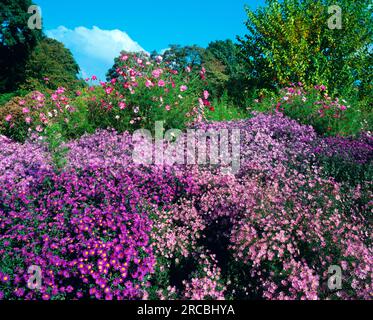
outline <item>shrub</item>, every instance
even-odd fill
[[[293,84],[288,87],[281,90],[278,95],[270,96],[254,101],[254,105],[250,109],[269,112],[281,112],[303,124],[312,125],[318,133],[328,135],[355,135],[364,129],[360,110],[355,106],[349,105],[347,101],[343,99],[335,98],[330,97],[327,92],[327,88],[323,85],[317,86],[309,90],[304,89],[301,83],[297,85]]]
[[[121,131],[128,130],[132,131],[139,128],[154,129],[154,121],[164,121],[165,130],[172,128],[184,128],[187,123],[193,121],[197,115],[202,116],[202,109],[210,104],[203,92],[203,80],[205,76],[205,69],[201,70],[199,74],[191,73],[190,69],[177,71],[164,64],[161,57],[157,57],[156,61],[150,60],[148,56],[122,53],[116,66],[115,78],[105,83],[101,83],[102,88],[96,98],[91,100],[89,107],[91,119],[95,126],[102,128],[111,127]]]

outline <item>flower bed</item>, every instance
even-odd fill
[[[333,143],[330,139],[320,138],[311,127],[302,125],[279,114],[273,115],[257,114],[249,120],[215,123],[198,123],[198,128],[239,128],[241,132],[241,166],[236,174],[225,174],[215,165],[182,165],[168,166],[135,164],[132,160],[133,143],[129,134],[103,130],[67,143],[67,165],[59,172],[50,165],[50,156],[40,141],[20,145],[1,137],[0,165],[0,254],[0,297],[7,299],[227,299],[253,298],[258,299],[371,299],[372,288],[371,272],[373,257],[369,216],[372,211],[371,181],[363,180],[357,185],[335,181],[317,161],[324,144]],[[43,282],[39,291],[28,288],[28,268],[33,265],[41,266]],[[328,287],[330,266],[339,266],[343,274],[342,288],[336,291]],[[364,148],[369,163],[369,148]],[[332,154],[341,152],[335,147]]]

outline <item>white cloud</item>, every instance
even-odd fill
[[[111,30],[104,30],[95,26],[91,29],[84,27],[77,27],[74,29],[69,29],[63,26],[60,26],[56,29],[46,31],[47,36],[55,39],[65,44],[65,46],[71,50],[75,57],[81,68],[90,72],[96,71],[104,75],[107,69],[111,67],[115,57],[117,57],[122,50],[133,52],[146,51],[136,42],[129,37],[127,33],[117,29]],[[98,70],[98,64],[102,64]],[[93,68],[97,70],[92,70]]]

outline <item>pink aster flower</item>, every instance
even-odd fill
[[[159,78],[163,71],[161,70],[163,69],[157,69],[152,71],[152,76],[155,78]]]
[[[187,90],[189,88],[185,85],[181,85],[183,86],[180,86],[180,91],[183,92]]]
[[[65,88],[63,87],[59,87],[55,92],[58,94],[63,94],[65,92]]]
[[[164,87],[165,86],[165,82],[163,80],[159,80],[158,82],[158,86],[160,87]]]
[[[209,92],[206,90],[204,90],[203,95],[204,95],[204,99],[206,99],[206,101],[209,97]]]
[[[109,87],[108,86],[105,90],[106,94],[108,94],[108,95],[112,93],[114,89],[115,88]]]
[[[155,86],[154,85],[152,82],[153,81],[147,80],[146,79],[145,86],[148,88]]]
[[[12,115],[8,114],[10,115],[8,115],[5,117],[5,121],[10,122],[12,118]]]

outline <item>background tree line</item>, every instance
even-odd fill
[[[207,86],[213,97],[220,99],[224,96],[237,106],[245,107],[252,99],[275,93],[287,84],[301,82],[304,86],[325,85],[331,95],[354,99],[368,111],[372,98],[372,7],[369,0],[282,0],[267,0],[266,5],[255,10],[245,8],[247,15],[247,33],[235,42],[228,40],[213,41],[205,49],[195,45],[186,46],[172,45],[161,56],[174,68],[178,69],[204,65],[208,78]],[[71,87],[84,85],[77,77],[79,67],[69,51],[58,41],[46,38],[41,30],[30,30],[27,26],[28,14],[27,9],[32,4],[30,0],[0,0],[0,65],[2,71],[0,75],[0,93],[7,93],[19,90],[30,90],[43,88],[54,89],[59,86]],[[339,5],[342,10],[342,29],[329,29],[327,22],[331,15],[328,11],[330,5]],[[108,73],[108,78],[115,76],[117,58]],[[151,55],[153,58],[159,54],[153,51]]]
[[[55,89],[59,86],[64,86],[67,88],[72,88],[77,85],[82,85],[82,81],[78,79],[77,75],[79,71],[79,67],[69,50],[61,43],[53,39],[48,38],[44,35],[42,30],[34,29],[33,30],[28,27],[28,21],[31,15],[28,13],[28,9],[33,3],[29,0],[0,0],[0,66],[1,70],[0,77],[0,93],[8,93],[5,98],[16,94],[33,90]]]

